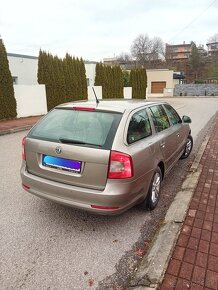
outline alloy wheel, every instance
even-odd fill
[[[159,173],[160,172],[156,172],[153,179],[152,188],[151,199],[153,203],[156,203],[157,199],[158,200],[160,189],[161,181],[161,177]]]

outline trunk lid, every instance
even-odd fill
[[[51,180],[72,185],[101,190],[104,189],[106,183],[108,170],[108,163],[110,154],[110,150],[104,150],[96,148],[89,148],[68,144],[62,144],[40,140],[27,138],[25,146],[26,154],[27,170],[32,174]],[[79,161],[81,166],[81,171],[68,170],[70,166],[59,166],[55,160],[59,160],[61,158],[72,161]],[[43,164],[43,156],[56,157],[46,167],[46,163]],[[57,147],[62,150],[60,154],[55,153]],[[44,158],[45,162],[46,158]]]
[[[87,108],[66,109],[57,108],[47,114],[28,134],[25,145],[27,170],[32,174],[55,181],[71,185],[101,190],[105,187],[107,179],[109,158],[112,145],[122,114],[117,112],[99,111],[92,109],[87,110]]]

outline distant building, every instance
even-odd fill
[[[173,45],[166,44],[166,60],[184,60],[189,59],[189,58],[191,54],[192,44],[185,44],[185,41],[183,44],[179,44]]]
[[[38,65],[38,57],[34,56],[24,55],[20,54],[8,53],[7,55],[9,63],[9,67],[12,75],[14,85],[37,85],[38,83],[37,79]],[[90,61],[85,61],[85,68],[86,72],[87,86],[92,86],[94,85],[95,77],[95,72],[96,62]]]
[[[117,66],[117,65],[121,67],[121,69],[129,69],[129,68],[134,66],[135,65],[135,61],[133,65],[133,61],[126,61],[122,59],[121,59],[118,57],[113,57],[111,58],[104,58],[103,60],[103,64],[111,66]]]
[[[26,55],[10,53],[7,54],[7,55],[9,63],[9,67],[12,75],[13,81],[14,84],[19,85],[36,85],[38,84],[37,80],[38,62],[38,57]]]
[[[119,65],[119,59],[116,57],[112,57],[110,58],[103,58],[103,63],[106,65],[114,66],[115,65]]]
[[[204,48],[204,45],[199,45],[198,48],[198,52],[202,55],[200,56],[206,57],[207,56],[207,52]]]
[[[208,49],[208,56],[211,56],[218,55],[218,42],[211,42],[213,43],[208,43],[206,44]]]

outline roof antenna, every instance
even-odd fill
[[[99,104],[99,101],[96,94],[94,87],[92,87],[92,91],[93,90],[96,101],[97,104]]]

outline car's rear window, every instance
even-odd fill
[[[121,118],[123,114],[119,113],[99,111],[83,111],[68,109],[62,109],[58,108],[53,110],[49,113],[32,129],[28,135],[28,137],[44,140],[55,142],[59,142],[78,145],[79,146],[97,147],[105,149],[111,149],[115,134]]]

